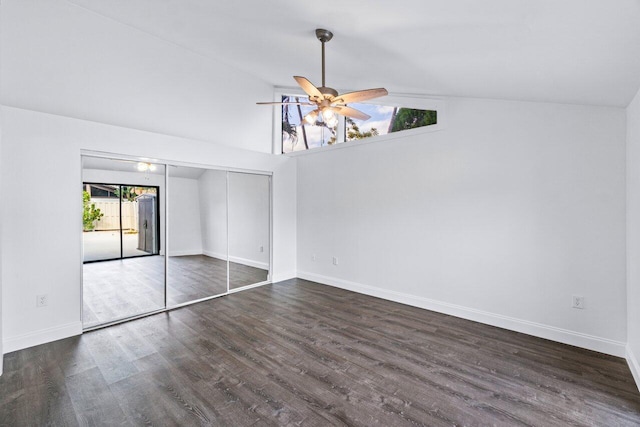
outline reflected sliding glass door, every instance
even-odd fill
[[[83,187],[83,262],[91,262],[120,259],[141,256],[158,255],[160,238],[158,201],[159,187],[115,184],[101,184],[84,182]]]

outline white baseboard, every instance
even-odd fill
[[[296,272],[288,272],[290,273],[274,274],[272,279],[272,283],[276,283],[292,279],[295,279],[297,276]]]
[[[203,249],[202,254],[207,256],[210,257],[215,258],[226,261],[226,254],[223,254],[210,251],[206,250],[204,250]]]
[[[253,267],[256,268],[267,270],[269,269],[269,264],[262,262],[234,256],[229,256],[229,261],[235,263]],[[203,251],[202,253],[207,256],[223,260],[227,259],[226,255],[209,251]]]
[[[171,250],[169,254],[169,256],[185,256],[200,255],[204,254],[202,250],[185,250],[177,251]]]
[[[620,357],[626,357],[626,343],[543,324],[458,305],[385,289],[311,273],[298,271],[298,277],[323,284],[400,303],[494,326],[550,340]]]
[[[626,351],[626,359],[632,374],[636,384],[640,392],[640,365],[634,354],[631,350],[627,344]]]
[[[239,264],[240,264],[248,266],[265,270],[269,270],[269,264],[267,263],[262,262],[238,257],[230,256],[229,261]]]
[[[82,334],[82,322],[74,322],[66,324],[31,332],[21,335],[7,338],[3,340],[3,353],[8,353],[61,339]]]

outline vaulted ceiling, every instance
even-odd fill
[[[162,0],[70,0],[71,4],[91,11],[208,57],[227,62],[276,86],[295,86],[292,75],[302,75],[320,84],[320,46],[314,35],[315,28],[326,28],[334,32],[334,38],[327,46],[327,85],[343,90],[383,86],[396,93],[475,97],[616,106],[626,107],[640,86],[640,0],[483,0],[349,0],[325,0],[320,2],[276,0],[265,1]]]

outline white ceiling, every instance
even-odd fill
[[[320,86],[320,45],[314,35],[314,28],[326,28],[334,32],[334,39],[327,44],[327,85],[342,91],[383,86],[393,93],[458,96],[618,106],[627,106],[640,85],[640,0],[394,0],[326,0],[319,2],[283,0],[262,1],[162,0],[70,0],[71,5],[82,7],[206,56],[228,62],[276,86],[294,86],[293,75],[303,75]]]

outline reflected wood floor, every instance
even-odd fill
[[[83,264],[83,324],[85,328],[123,318],[164,308],[164,257],[159,255]],[[167,303],[169,307],[182,303],[225,293],[227,289],[227,274],[226,261],[203,255],[169,256],[169,274],[167,284]],[[236,263],[230,262],[230,288],[233,289],[267,280],[268,271]]]
[[[0,425],[216,425],[235,426],[266,425],[449,426],[453,425],[546,426],[633,426],[640,424],[640,395],[624,360],[598,353],[301,280],[293,280],[246,291],[131,322],[6,355],[4,376],[0,377]]]

